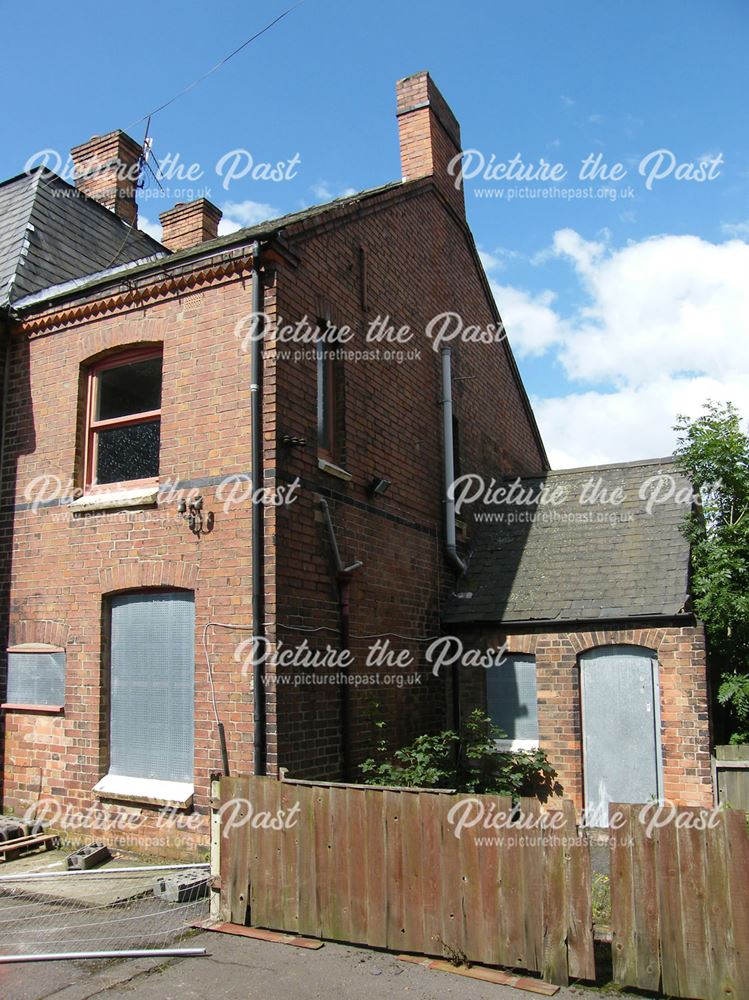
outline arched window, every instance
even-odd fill
[[[158,476],[159,468],[162,380],[162,350],[160,346],[148,346],[118,353],[92,365],[88,372],[85,451],[85,486],[148,480]]]

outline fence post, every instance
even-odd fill
[[[210,799],[211,805],[210,828],[210,864],[211,884],[209,916],[212,921],[220,921],[220,908],[222,887],[220,882],[221,866],[220,862],[221,842],[220,795],[220,775],[212,772],[210,783]]]

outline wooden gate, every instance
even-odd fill
[[[744,811],[725,810],[717,813],[699,809],[646,806],[612,805],[611,877],[614,980],[621,985],[662,992],[671,996],[715,1000],[749,998],[749,839]],[[614,829],[614,815],[621,817]]]
[[[432,791],[307,783],[252,777],[221,778],[220,787],[220,916],[221,920],[405,952],[466,957],[469,961],[541,972],[546,980],[563,985],[571,978],[594,979],[590,864],[586,845],[578,838],[573,805],[565,800],[560,811],[542,816],[537,800],[521,800],[522,824],[505,822],[512,814],[511,800],[492,796],[460,796]],[[458,830],[460,809],[472,810],[470,819],[483,814],[482,820]],[[501,816],[498,830],[484,820]],[[262,826],[273,816],[276,829]],[[292,826],[281,820],[293,816]]]

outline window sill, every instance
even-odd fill
[[[71,502],[67,507],[72,513],[76,513],[110,509],[136,507],[156,504],[158,493],[158,484],[151,484],[144,486],[99,493],[88,493]]]
[[[502,739],[494,741],[497,749],[504,752],[529,751],[539,749],[540,744],[539,740],[527,739]]]
[[[348,482],[352,480],[352,474],[341,468],[323,457],[318,456],[318,468],[322,471],[339,479]]]
[[[10,712],[31,712],[43,714],[64,714],[64,706],[58,705],[21,704],[19,703],[2,703],[0,706],[3,710]]]
[[[194,784],[154,779],[148,779],[108,774],[98,782],[92,791],[100,798],[113,799],[136,803],[153,804],[183,809],[189,808],[193,802]]]

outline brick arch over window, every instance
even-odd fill
[[[120,349],[153,346],[162,346],[164,342],[164,331],[163,324],[156,320],[144,319],[141,313],[135,313],[132,321],[124,320],[118,323],[96,325],[85,338],[81,338],[78,361],[80,365],[87,366],[101,360],[110,352]]]
[[[8,647],[12,647],[30,644],[43,644],[57,647],[64,649],[67,645],[71,628],[66,622],[44,619],[22,619],[11,623],[9,631]]]
[[[657,655],[667,633],[664,629],[650,628],[641,629],[613,630],[590,632],[581,632],[569,633],[567,637],[578,656],[593,649],[613,645],[633,646],[646,649]]]
[[[100,571],[99,578],[102,594],[104,595],[123,590],[166,587],[189,590],[195,590],[198,576],[198,566],[191,563],[175,561],[144,561],[138,560],[123,563]]]

